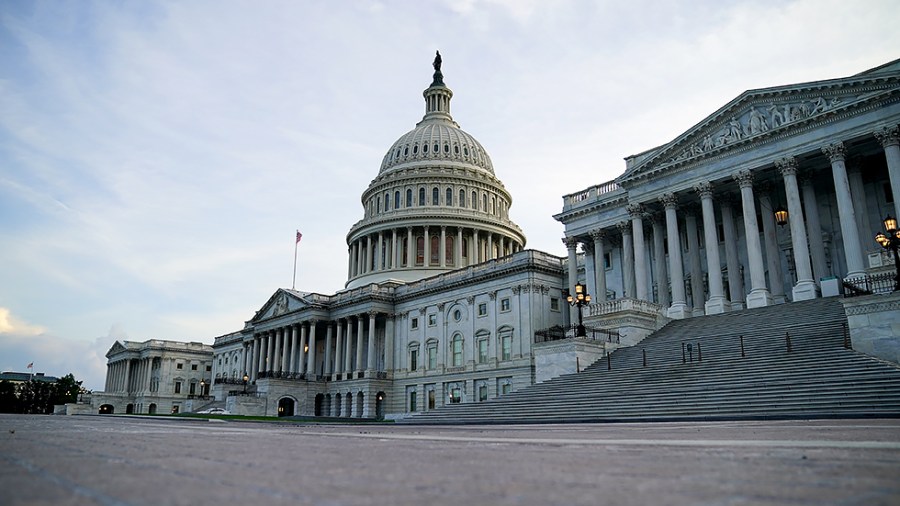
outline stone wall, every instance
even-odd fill
[[[853,349],[866,354],[892,362],[900,364],[900,291],[884,295],[873,295],[841,299],[847,316],[852,345]]]

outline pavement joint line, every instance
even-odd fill
[[[352,437],[368,439],[382,439],[432,441],[490,443],[528,444],[611,446],[668,446],[691,447],[762,447],[795,448],[868,449],[900,450],[900,442],[872,441],[797,440],[696,440],[674,439],[670,440],[658,439],[575,439],[529,438],[473,437],[430,435],[418,435],[374,433],[366,434],[307,432],[303,431],[305,435],[340,437]]]
[[[67,490],[94,500],[106,506],[131,506],[131,503],[124,502],[104,494],[91,488],[81,485],[24,460],[6,456],[5,460],[24,469],[37,476],[62,487]]]

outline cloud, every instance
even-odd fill
[[[28,324],[20,321],[13,317],[9,309],[8,308],[0,307],[0,334],[16,335],[25,336],[30,336],[42,334],[45,330],[41,327]]]

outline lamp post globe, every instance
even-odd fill
[[[875,236],[875,241],[884,248],[892,252],[894,259],[896,275],[895,273],[895,280],[894,291],[900,291],[900,253],[897,252],[900,250],[900,231],[898,227],[897,219],[888,214],[883,221],[884,231],[879,231]]]

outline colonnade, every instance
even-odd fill
[[[522,244],[513,237],[496,232],[456,226],[437,225],[433,226],[409,226],[386,229],[361,236],[352,241],[349,248],[348,279],[374,272],[402,269],[412,269],[424,267],[457,268],[482,262],[514,253],[522,250]]]
[[[623,297],[652,300],[648,290],[651,269],[644,220],[650,210],[662,208],[662,212],[651,213],[653,245],[652,252],[657,301],[669,317],[682,318],[693,315],[719,313],[733,309],[760,307],[785,300],[771,195],[773,188],[754,186],[755,172],[748,168],[740,168],[716,180],[701,181],[689,191],[660,194],[655,201],[631,202],[626,208],[630,219],[610,227],[591,230],[586,236],[564,238],[569,258],[569,285],[572,290],[577,279],[576,246],[582,243],[586,260],[586,271],[594,274],[587,282],[595,304],[607,299],[607,283],[604,258],[611,237],[621,237]],[[809,175],[799,177],[797,158],[789,156],[773,161],[786,195],[793,264],[794,281],[791,294],[794,302],[819,296],[819,280],[832,274],[828,269],[816,193]],[[842,245],[846,267],[845,278],[851,279],[865,274],[864,254],[871,241],[861,175],[858,170],[847,171],[847,148],[843,142],[833,142],[819,147],[829,161],[836,199]],[[900,138],[897,126],[873,132],[884,150],[893,195],[900,196]],[[734,209],[740,206],[744,231],[746,267],[740,264]],[[702,222],[709,285],[704,290],[699,241],[698,217]],[[683,251],[687,251],[692,297],[689,306],[686,294]],[[723,241],[729,290],[725,294],[719,246]],[[743,287],[742,267],[749,270],[749,290]],[[721,237],[717,228],[716,203],[721,215]],[[726,192],[736,183],[740,193],[738,197]],[[900,198],[894,197],[894,212],[900,215]],[[715,190],[722,187],[727,191],[716,198]],[[668,248],[667,262],[663,234]],[[762,219],[762,227],[757,219],[758,211]]]
[[[108,363],[107,368],[106,380],[104,392],[119,392],[126,393],[148,391],[150,390],[153,357],[135,358],[122,359]]]
[[[371,311],[364,314],[352,315],[333,321],[309,320],[278,327],[256,333],[252,338],[244,342],[244,368],[252,382],[261,377],[297,377],[314,380],[321,376],[337,379],[349,379],[369,377],[374,373],[393,368],[391,351],[394,331],[394,315]],[[379,348],[377,336],[379,328],[383,328],[384,344]],[[378,360],[378,351],[385,351],[384,362],[380,364]],[[317,356],[321,348],[323,355],[321,361]],[[319,330],[324,327],[324,342]]]

